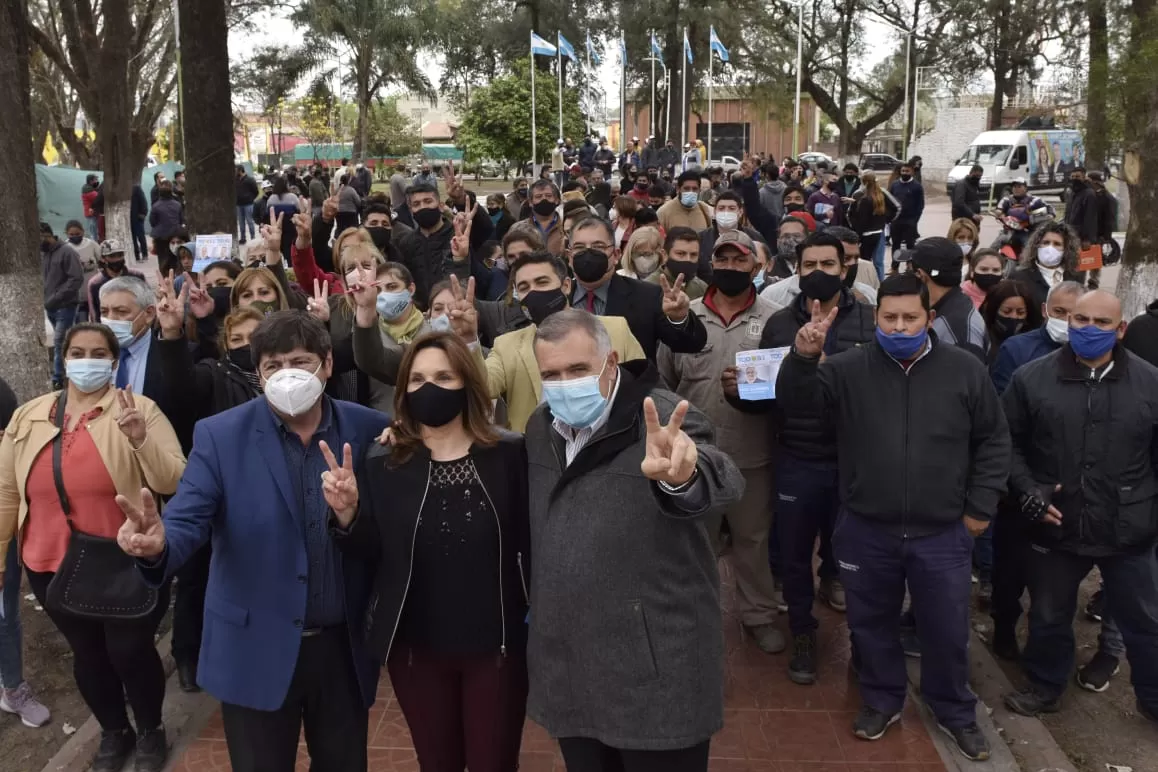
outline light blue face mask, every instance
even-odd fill
[[[444,314],[436,316],[432,316],[429,321],[429,324],[432,331],[437,332],[449,332],[451,329],[451,322],[448,315]]]
[[[132,332],[133,320],[116,320],[101,316],[101,323],[112,331],[121,346],[125,346],[132,342],[136,336]]]
[[[112,380],[113,361],[109,359],[70,359],[65,361],[65,367],[67,380],[80,391],[87,394],[97,391],[107,385]]]
[[[383,320],[392,321],[398,319],[405,311],[411,300],[411,294],[409,290],[402,290],[393,292],[382,292],[377,295],[376,308],[378,313]]]
[[[543,381],[542,386],[543,395],[554,416],[568,425],[576,429],[586,428],[595,422],[606,408],[607,398],[600,392],[599,381],[606,367],[606,361],[599,374],[575,379],[560,381]]]
[[[693,208],[699,200],[699,195],[695,192],[682,192],[680,195],[680,203],[686,208]]]

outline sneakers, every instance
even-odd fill
[[[91,763],[90,772],[120,772],[123,768],[134,749],[136,742],[136,735],[131,728],[117,732],[102,732],[100,745]]]
[[[1103,618],[1104,606],[1104,590],[1098,590],[1092,595],[1085,608],[1084,613],[1089,620],[1094,621],[1101,622]]]
[[[162,772],[168,757],[168,751],[165,730],[161,727],[153,730],[142,732],[136,740],[135,772]]]
[[[0,711],[18,715],[25,726],[32,728],[37,728],[46,724],[50,719],[50,713],[47,707],[37,700],[28,684],[24,682],[15,689],[0,689]]]
[[[777,609],[781,612],[787,612],[788,608],[783,593],[783,586],[780,580],[774,578],[774,590],[773,601]]]
[[[786,642],[783,633],[772,623],[750,626],[745,625],[744,629],[754,638],[761,651],[768,654],[778,654],[786,648]]]
[[[950,728],[938,723],[938,727],[945,735],[952,739],[958,750],[968,759],[974,761],[983,761],[988,759],[990,755],[989,745],[977,723],[974,722],[962,727]]]
[[[818,597],[834,610],[843,613],[846,611],[846,595],[842,584],[838,579],[832,578],[821,579],[818,589]]]
[[[815,683],[817,677],[816,658],[816,636],[814,632],[794,636],[793,655],[789,663],[788,672],[790,680],[797,684],[808,685]]]
[[[1087,664],[1079,669],[1076,675],[1077,684],[1087,690],[1099,693],[1103,692],[1108,688],[1111,678],[1121,670],[1118,658],[1099,650]]]
[[[992,649],[994,654],[1000,658],[1011,661],[1018,661],[1021,655],[1014,628],[995,625],[992,640]]]
[[[892,725],[899,721],[901,715],[899,711],[890,715],[882,713],[867,705],[862,707],[853,724],[854,735],[861,739],[872,741],[880,739]]]
[[[905,656],[912,658],[919,658],[922,656],[921,651],[921,644],[915,630],[902,628],[900,638],[900,642]]]
[[[1013,692],[1004,696],[1003,700],[1006,706],[1014,712],[1027,717],[1035,717],[1043,713],[1056,713],[1060,708],[1060,697],[1051,697],[1031,684],[1025,689],[1019,692]]]

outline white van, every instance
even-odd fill
[[[951,196],[954,186],[966,177],[974,164],[984,168],[981,187],[987,194],[991,188],[995,188],[994,199],[1001,197],[1015,178],[1026,178],[1031,190],[1060,189],[1067,185],[1070,171],[1085,163],[1084,142],[1080,132],[1070,129],[1051,129],[1033,130],[1010,129],[983,132],[977,136],[949,173],[947,179],[947,190]]]

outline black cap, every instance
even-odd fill
[[[915,248],[909,255],[914,269],[924,270],[930,277],[935,277],[942,273],[956,272],[959,276],[962,264],[962,253],[960,247],[954,242],[944,237],[929,237],[918,242]]]

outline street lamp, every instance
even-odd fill
[[[921,87],[921,70],[933,70],[937,68],[930,66],[918,66],[915,71],[914,95],[909,136],[909,143],[910,147],[915,141],[917,112],[921,90],[936,90],[936,86],[926,87]]]
[[[796,58],[796,83],[794,109],[793,144],[793,157],[797,158],[799,154],[799,135],[802,79],[802,71],[803,11],[806,0],[798,0],[798,2],[788,4],[797,6],[798,15],[797,53]]]
[[[911,65],[912,60],[911,53],[912,40],[916,30],[905,28],[883,19],[878,19],[883,23],[906,35],[906,40],[904,98],[904,120],[909,122],[910,110],[910,87]],[[908,152],[910,141],[910,134],[902,124],[902,160],[908,160]],[[915,131],[915,104],[918,100],[914,99],[912,126]]]
[[[668,75],[668,69],[665,64],[661,59],[654,57],[647,57],[642,61],[650,61],[653,65],[651,115],[651,133],[653,137],[656,132],[655,101],[655,90],[656,82],[654,76],[654,65],[657,64],[663,69],[663,79],[666,85],[667,91],[666,127],[664,134],[665,142],[668,137],[670,132],[670,121],[671,107],[670,103],[671,93],[671,81]]]

